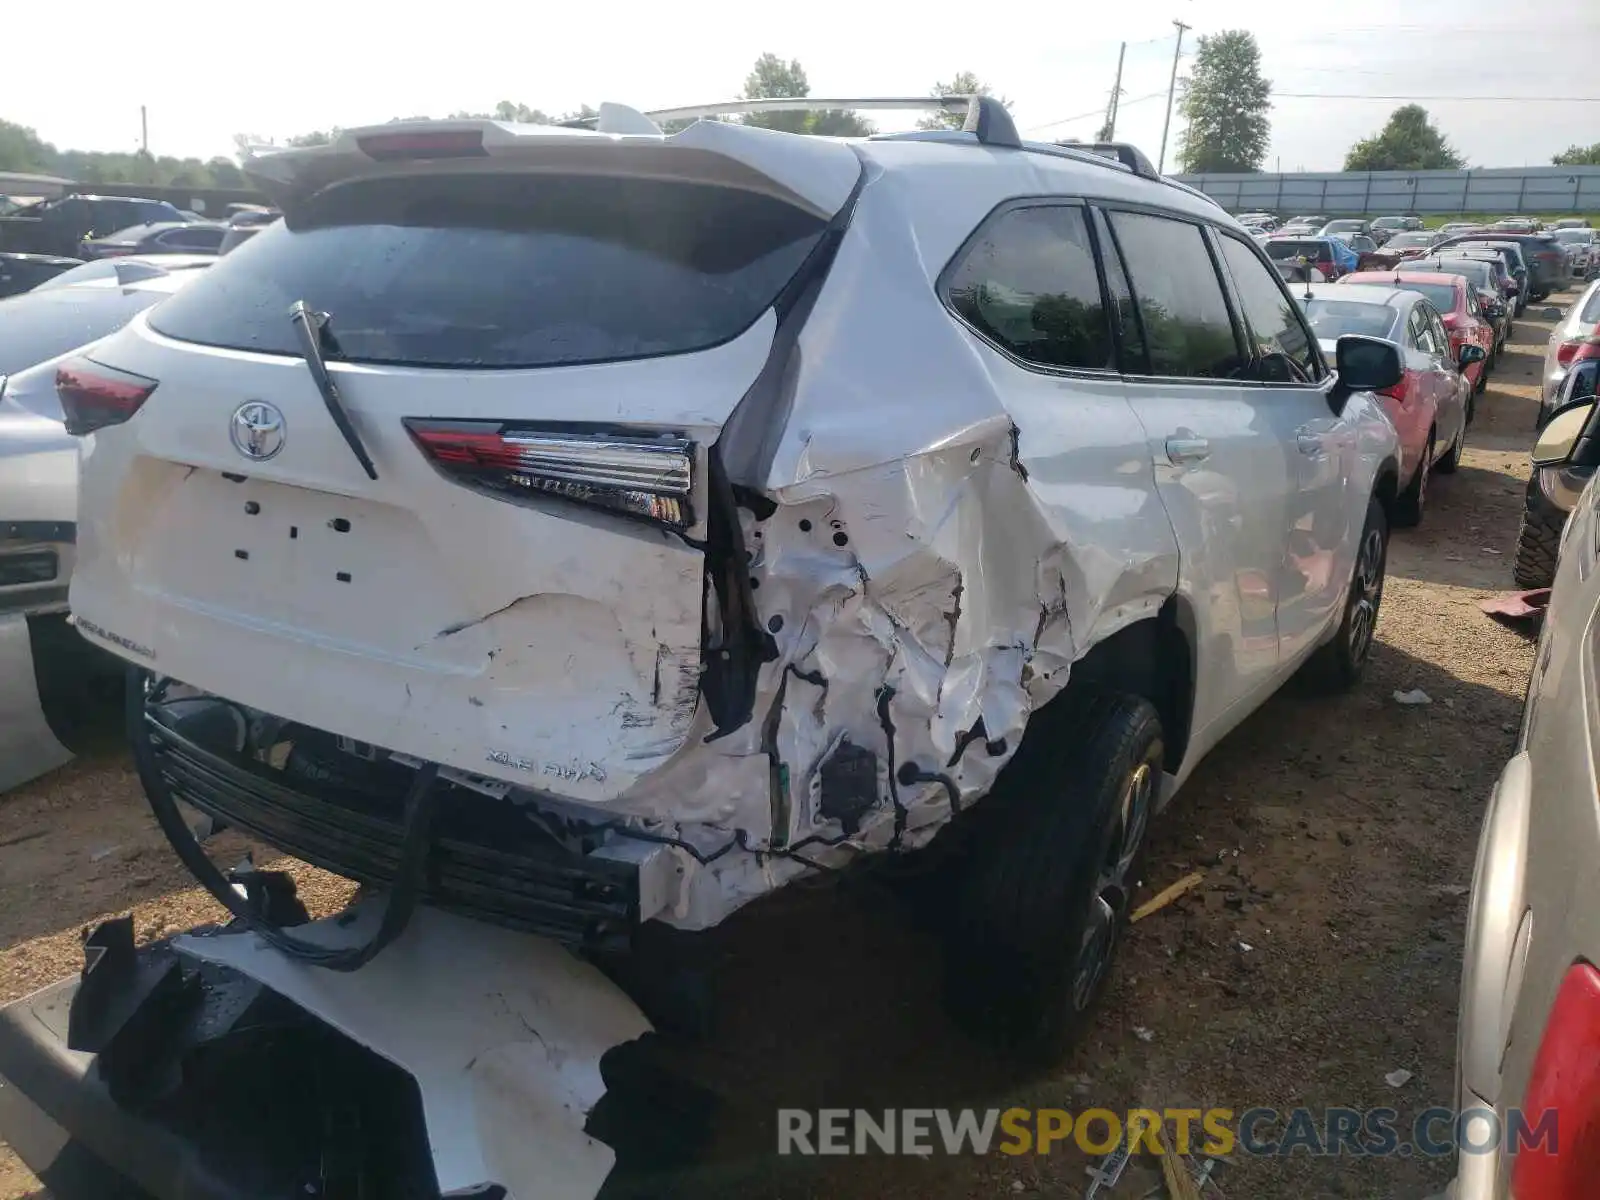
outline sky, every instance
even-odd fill
[[[807,4],[675,5],[646,0],[546,4],[466,0],[413,8],[387,0],[325,0],[313,9],[260,14],[231,6],[206,11],[157,8],[131,18],[126,3],[91,0],[61,6],[0,0],[0,42],[18,47],[71,47],[71,72],[63,75],[61,53],[9,53],[0,76],[0,118],[27,125],[62,149],[133,150],[140,144],[140,105],[147,109],[151,152],[181,156],[232,155],[237,132],[278,139],[312,129],[381,122],[397,116],[487,110],[504,98],[555,113],[609,100],[649,109],[733,98],[755,58],[767,51],[802,62],[815,97],[920,94],[961,70],[971,70],[1007,99],[1025,137],[1090,139],[1100,123],[1115,73],[1119,42],[1128,42],[1118,136],[1158,155],[1178,20],[1188,23],[1180,74],[1198,35],[1239,27],[1256,33],[1276,96],[1266,170],[1337,170],[1351,143],[1380,129],[1389,112],[1412,97],[1482,97],[1490,99],[1419,99],[1470,166],[1539,166],[1570,144],[1600,142],[1600,4],[1593,0],[1541,0],[1536,19],[1521,19],[1504,0],[1346,0],[1327,6],[1256,0],[1119,0],[1115,3],[910,4],[883,0],[808,0]],[[122,40],[135,26],[175,52],[146,54]],[[876,113],[879,128],[909,127],[916,114]],[[1175,114],[1167,158],[1173,161],[1181,117]],[[190,37],[211,29],[211,51]]]

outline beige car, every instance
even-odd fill
[[[1600,1194],[1600,1149],[1593,1134],[1600,1123],[1600,904],[1600,794],[1597,790],[1597,754],[1600,748],[1600,490],[1591,481],[1578,498],[1561,533],[1555,582],[1531,678],[1517,752],[1506,765],[1489,802],[1478,851],[1468,923],[1460,1011],[1457,1084],[1463,1142],[1452,1197],[1460,1200],[1586,1200]],[[1583,458],[1600,432],[1592,396],[1562,410],[1545,429],[1535,461]]]

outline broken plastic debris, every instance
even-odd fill
[[[1167,906],[1179,897],[1204,880],[1204,872],[1194,872],[1180,879],[1134,910],[1130,918],[1130,923],[1137,922]]]
[[[1412,1073],[1404,1069],[1397,1069],[1384,1076],[1386,1083],[1393,1088],[1398,1088],[1402,1087],[1413,1078]]]
[[[1141,1026],[1133,1026],[1133,1032],[1138,1039],[1147,1043],[1153,1041],[1154,1034],[1152,1030],[1147,1027]]]
[[[1478,601],[1480,610],[1495,618],[1514,622],[1537,621],[1547,609],[1550,597],[1550,588],[1531,590],[1501,593]]]
[[[1243,941],[1238,941],[1238,948],[1243,952],[1250,952],[1254,949],[1253,945]]]
[[[1393,694],[1393,698],[1397,703],[1407,706],[1420,706],[1432,704],[1432,698],[1420,688],[1414,688],[1404,692],[1396,690]]]

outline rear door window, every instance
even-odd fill
[[[948,279],[947,296],[950,306],[975,330],[1019,358],[1042,366],[1084,369],[1110,369],[1113,365],[1113,345],[1084,208],[1052,205],[1013,208],[990,218],[969,244]]]
[[[1223,257],[1233,281],[1246,324],[1259,357],[1279,355],[1290,359],[1307,381],[1321,377],[1321,361],[1316,342],[1305,325],[1299,307],[1289,295],[1276,271],[1270,270],[1251,247],[1232,237],[1224,235],[1219,240]]]
[[[1200,226],[1180,219],[1113,210],[1108,217],[1128,272],[1147,347],[1150,373],[1154,376],[1222,379],[1234,377],[1247,360],[1238,342],[1220,278]]]
[[[330,187],[228,254],[201,279],[160,307],[155,329],[180,340],[252,351],[298,355],[301,349],[287,312],[296,299],[331,315],[329,328],[345,360],[440,368],[516,368],[630,359],[705,349],[735,338],[768,309],[823,237],[824,220],[762,194],[703,184],[620,177],[464,174],[370,179]]]

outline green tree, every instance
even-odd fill
[[[743,116],[743,123],[758,127],[791,132],[839,136],[865,136],[875,131],[873,125],[848,110],[800,110],[785,112],[751,113]],[[756,62],[745,82],[742,98],[750,99],[809,96],[811,87],[799,60],[782,61],[774,54],[764,53]]]
[[[993,94],[991,87],[979,79],[972,71],[960,71],[948,82],[936,82],[930,90],[931,96],[966,95],[988,96]],[[930,113],[917,122],[917,127],[924,130],[961,129],[965,122],[966,113],[938,111]],[[1009,111],[1012,102],[1002,97],[1001,102]]]
[[[23,173],[46,173],[52,168],[56,155],[55,148],[41,140],[34,129],[0,119],[0,170]]]
[[[1574,144],[1564,151],[1553,156],[1552,163],[1559,166],[1600,165],[1600,141],[1585,147]]]
[[[1431,122],[1426,110],[1418,104],[1408,104],[1394,110],[1380,132],[1356,143],[1347,154],[1344,169],[1348,171],[1402,170],[1407,171],[1460,169],[1466,163]]]
[[[1253,34],[1245,30],[1230,30],[1200,37],[1191,75],[1183,80],[1180,110],[1187,124],[1180,141],[1178,160],[1182,170],[1190,173],[1259,171],[1270,142],[1271,85],[1261,73],[1261,53]]]

